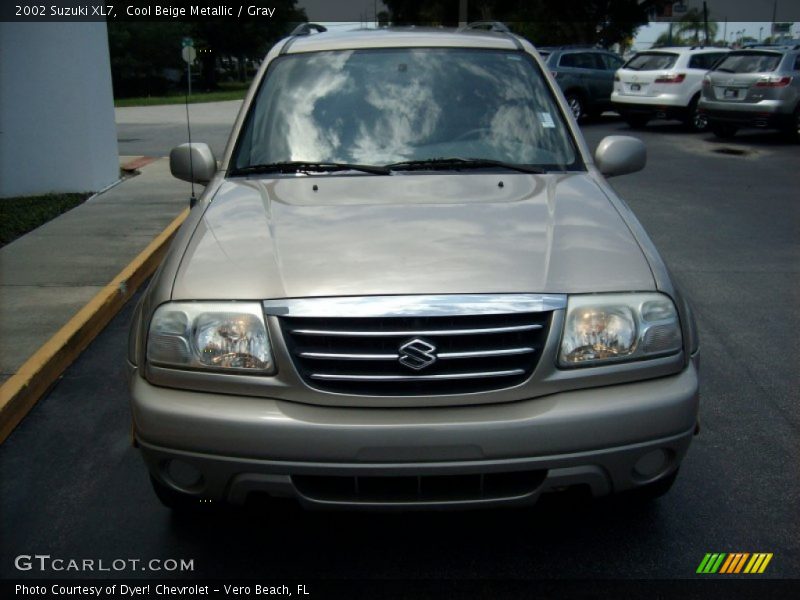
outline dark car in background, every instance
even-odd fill
[[[800,140],[800,45],[784,46],[768,46],[731,52],[704,77],[702,97],[698,108],[706,114],[713,132],[720,137],[731,137],[742,127],[774,128],[784,131],[788,137],[794,141]]]
[[[576,119],[581,120],[598,115],[611,108],[610,97],[612,92],[615,72],[624,63],[624,59],[618,55],[604,49],[566,46],[567,47],[543,47],[537,49],[564,93],[569,107]]]

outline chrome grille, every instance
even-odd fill
[[[325,391],[345,394],[379,396],[439,395],[484,392],[518,385],[529,377],[540,358],[550,323],[551,312],[441,316],[345,317],[280,317],[284,339],[298,371],[309,386]]]

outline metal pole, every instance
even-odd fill
[[[704,41],[705,39],[704,45],[708,46],[709,42],[708,17],[707,4],[705,0],[703,2],[703,8],[704,30]]]
[[[190,202],[193,207],[195,201],[195,197],[193,173],[193,165],[191,143],[191,133],[189,117],[189,98],[191,94],[191,62],[187,60],[187,88],[186,107],[187,125],[188,141],[190,145],[189,155],[191,182],[191,196]]]
[[[459,23],[459,27],[465,27],[468,23],[468,13],[467,0],[459,0],[459,13],[458,17]]]

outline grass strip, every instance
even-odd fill
[[[0,198],[0,247],[5,245],[71,209],[83,203],[92,193],[78,193],[50,194],[35,196]]]

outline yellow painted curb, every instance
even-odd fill
[[[26,361],[0,388],[0,445],[4,441],[41,397],[46,393],[56,380],[119,311],[141,285],[156,269],[167,249],[171,239],[189,213],[188,207],[179,215],[126,267]]]

